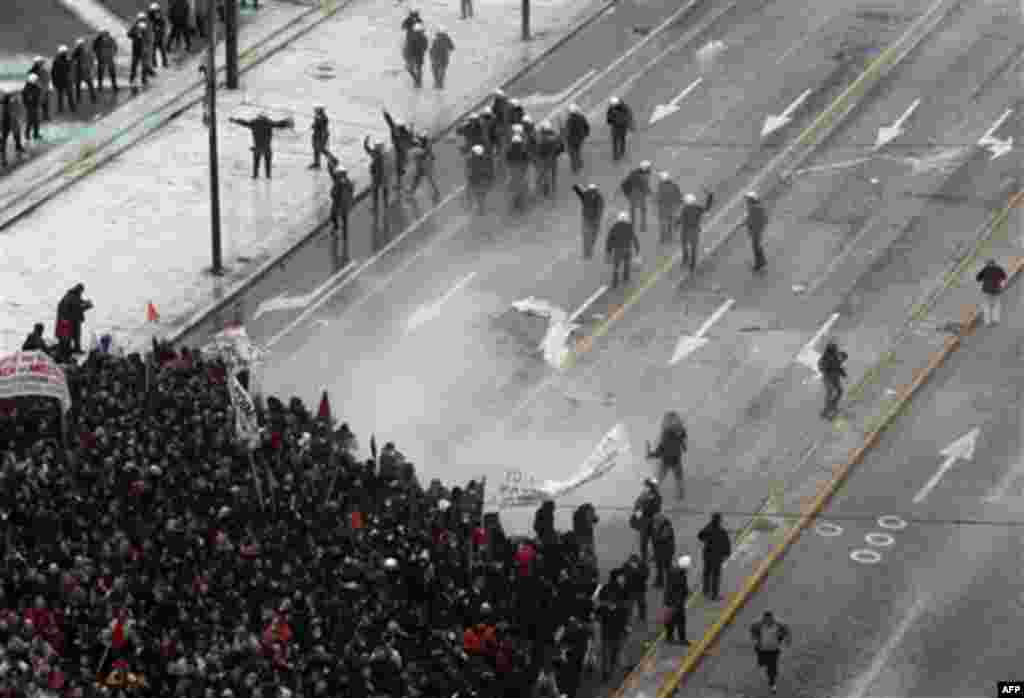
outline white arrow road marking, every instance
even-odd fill
[[[890,126],[880,128],[875,146],[876,149],[880,148],[899,137],[904,131],[903,127],[905,123],[915,111],[920,104],[921,100],[919,98],[914,101],[902,115]]]
[[[593,294],[575,311],[569,317],[567,321],[570,324],[574,322],[580,317],[587,307],[588,307],[608,290],[609,286],[605,285],[601,287]]]
[[[976,427],[945,448],[939,453],[946,458],[935,474],[912,499],[915,504],[922,502],[939,482],[945,473],[949,471],[958,459],[971,460],[981,428]]]
[[[304,308],[310,304],[341,276],[354,265],[355,261],[350,261],[342,270],[326,279],[321,285],[309,293],[302,295],[289,297],[282,293],[272,298],[262,301],[258,306],[253,318],[257,319],[266,313],[282,310],[292,310]]]
[[[800,169],[792,171],[788,176],[799,176],[807,174],[813,174],[825,172],[830,172],[837,169],[844,169],[857,166],[866,162],[874,160],[873,156],[855,159]]]
[[[818,364],[821,354],[817,347],[823,338],[839,318],[839,313],[833,313],[807,344],[801,349],[797,356],[797,361],[810,369],[813,373],[812,377],[819,377]]]
[[[476,276],[477,272],[475,271],[468,274],[459,281],[447,292],[441,298],[434,302],[420,307],[411,315],[407,323],[407,332],[413,332],[427,322],[434,319],[439,316],[444,304],[460,290],[464,286]]]
[[[846,698],[863,698],[881,674],[891,656],[913,624],[922,613],[930,599],[927,595],[918,599],[912,606],[875,657],[867,671],[857,677]]]
[[[709,340],[705,339],[705,335],[710,329],[732,306],[736,301],[733,299],[727,299],[698,330],[696,334],[692,335],[685,335],[681,337],[669,362],[669,365],[673,365],[685,358],[690,354],[707,344]]]
[[[593,76],[596,70],[591,69],[565,89],[555,94],[549,94],[539,93],[526,96],[520,99],[521,105],[525,108],[534,108],[551,104],[559,104],[568,99],[579,87]]]
[[[1003,139],[996,139],[993,134],[998,130],[1009,117],[1013,113],[1013,109],[1007,109],[1002,115],[985,134],[977,142],[977,146],[987,149],[991,154],[990,160],[994,160],[1012,150],[1013,138]]]
[[[665,118],[673,114],[679,110],[679,103],[693,90],[703,82],[703,78],[698,78],[667,104],[664,105],[660,104],[656,106],[649,122],[652,125]]]
[[[982,500],[987,503],[993,503],[1002,499],[1007,493],[1012,485],[1020,478],[1024,475],[1024,460],[1011,468],[995,487],[990,490]]]
[[[790,104],[782,114],[778,115],[769,115],[766,119],[761,134],[762,138],[766,137],[789,123],[792,119],[793,113],[803,104],[813,91],[812,89],[807,89],[795,100]]]

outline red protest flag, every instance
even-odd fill
[[[358,511],[353,511],[350,515],[351,528],[358,530],[363,528],[364,522],[362,512]]]
[[[123,648],[126,644],[125,626],[123,618],[119,617],[114,623],[111,636],[111,648],[117,650]]]
[[[319,404],[318,415],[318,419],[329,421],[331,420],[331,410],[327,391],[324,390]]]
[[[159,321],[159,314],[155,306],[152,302],[148,302],[146,310],[146,318],[147,322],[155,322]]]

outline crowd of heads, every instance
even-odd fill
[[[238,440],[228,387],[234,372],[219,359],[159,344],[151,355],[116,355],[96,349],[65,368],[72,399],[69,413],[39,397],[0,402],[0,487],[4,574],[0,594],[0,695],[82,696],[125,693],[159,696],[481,696],[524,696],[543,669],[562,672],[563,691],[578,681],[581,657],[556,645],[577,644],[589,617],[598,572],[591,548],[561,534],[522,540],[506,537],[497,514],[482,515],[484,482],[449,489],[436,479],[425,487],[393,443],[369,460],[360,459],[356,437],[322,410],[310,411],[299,398],[258,400],[259,444]]]

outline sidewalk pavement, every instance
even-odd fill
[[[331,120],[331,149],[349,169],[358,191],[368,184],[367,159],[361,150],[364,136],[387,137],[381,107],[421,129],[440,130],[557,42],[558,38],[603,4],[593,0],[533,0],[532,23],[538,40],[524,44],[520,39],[519,6],[493,0],[477,0],[473,20],[460,21],[456,5],[435,0],[418,4],[429,34],[440,24],[446,25],[456,46],[445,90],[414,89],[402,63],[400,23],[410,7],[377,0],[355,0],[312,30],[243,74],[241,90],[221,92],[218,104],[223,249],[228,275],[217,280],[203,273],[210,261],[207,144],[196,77],[183,72],[163,92],[148,94],[119,110],[114,120],[97,125],[97,138],[77,150],[83,165],[75,165],[74,146],[51,154],[16,178],[28,189],[45,186],[62,167],[67,178],[88,170],[93,143],[115,142],[133,129],[145,129],[159,111],[183,109],[180,116],[7,229],[6,257],[18,263],[0,271],[0,287],[9,290],[0,304],[0,329],[5,347],[14,349],[35,322],[44,321],[49,336],[54,309],[63,291],[81,281],[95,306],[87,318],[86,332],[112,332],[120,346],[136,346],[156,332],[164,334],[228,292],[263,263],[302,238],[327,215],[328,179],[323,173],[305,170],[311,159],[309,126],[314,105],[324,105]],[[250,136],[247,130],[227,123],[230,117],[250,117],[264,110],[274,118],[294,116],[297,130],[279,132],[275,140],[275,179],[251,181]],[[298,22],[306,8],[268,2],[260,12],[269,15],[243,32],[241,47],[253,45],[291,19]],[[24,193],[5,182],[0,185],[0,216]],[[147,302],[153,302],[163,317],[155,327],[145,323]],[[167,93],[191,88],[187,97],[167,98]],[[243,67],[253,59],[243,51]]]
[[[636,669],[619,688],[600,693],[621,698],[662,698],[661,690],[724,612],[775,547],[780,544],[836,472],[897,407],[897,396],[961,328],[981,297],[974,276],[988,258],[996,258],[1012,276],[1024,266],[1019,247],[1008,241],[1005,226],[959,267],[960,273],[946,276],[947,285],[930,309],[916,313],[891,349],[855,383],[853,371],[841,416],[822,431],[825,440],[788,473],[780,473],[782,484],[765,498],[763,487],[739,488],[726,501],[709,503],[705,510],[720,510],[735,522],[728,512],[759,512],[740,530],[729,530],[734,539],[734,554],[724,571],[722,602],[708,602],[700,593],[701,567],[695,541],[696,532],[707,522],[701,517],[672,515],[678,549],[695,557],[689,578],[692,591],[687,618],[690,647],[671,645],[656,640],[646,644],[656,633],[654,626],[635,632],[623,661]],[[675,695],[679,698],[688,695],[715,698],[735,695],[729,680],[733,675],[757,671],[746,627],[728,626]],[[660,592],[651,591],[647,602],[652,619],[662,606]],[[814,619],[785,618],[797,634],[799,625]],[[1008,292],[1019,292],[1019,277]],[[961,351],[970,351],[969,335]],[[813,526],[802,535],[814,535]],[[974,331],[987,331],[979,323]]]

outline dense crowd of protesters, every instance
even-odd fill
[[[624,606],[630,599],[598,590],[591,507],[576,518],[578,536],[544,523],[534,539],[506,537],[497,513],[483,514],[483,482],[447,489],[437,479],[422,489],[414,466],[390,443],[373,460],[358,460],[356,439],[345,423],[339,427],[324,409],[311,413],[297,397],[284,404],[272,396],[257,410],[261,428],[259,445],[238,440],[227,386],[231,369],[199,352],[154,344],[152,355],[116,355],[97,348],[65,367],[73,405],[62,420],[57,405],[39,397],[0,402],[0,514],[2,518],[4,581],[0,589],[0,696],[89,696],[121,691],[154,696],[491,697],[577,694],[587,659],[597,598]]]

